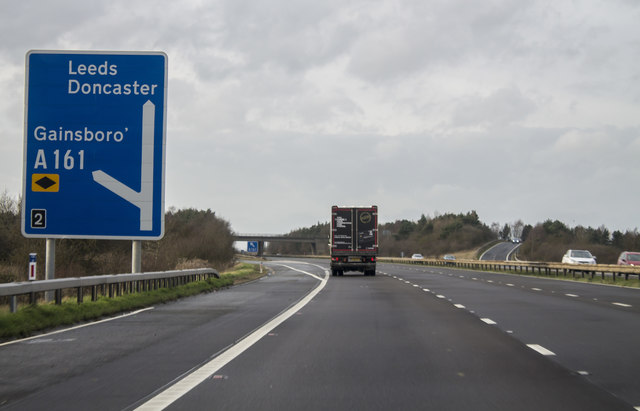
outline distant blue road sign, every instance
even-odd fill
[[[160,52],[92,52],[30,51],[26,57],[26,78],[22,230],[25,237],[51,238],[160,239],[164,233],[164,176],[167,73],[167,56]]]
[[[247,245],[247,252],[258,252],[258,242],[256,241],[249,241]]]

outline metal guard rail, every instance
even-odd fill
[[[597,274],[601,274],[604,280],[606,274],[611,274],[614,282],[617,275],[624,275],[627,281],[630,275],[638,275],[640,279],[640,266],[630,266],[599,264],[593,265],[538,262],[514,261],[498,261],[464,260],[426,259],[416,260],[405,258],[389,258],[379,257],[378,261],[385,262],[434,266],[441,266],[480,270],[491,271],[502,271],[517,272],[525,274],[535,274],[560,277],[560,275],[567,276],[570,274],[574,277],[578,274],[584,275],[590,275],[592,279]]]
[[[23,282],[0,284],[0,297],[10,297],[10,312],[17,312],[17,295],[29,295],[31,304],[36,303],[36,292],[54,292],[56,304],[62,304],[62,290],[69,289],[77,289],[77,303],[83,302],[85,288],[91,288],[91,301],[96,301],[98,297],[98,287],[100,287],[103,295],[108,293],[109,299],[126,293],[146,291],[167,287],[173,287],[213,277],[220,278],[218,271],[210,268],[203,268],[199,269],[177,270],[170,271],[126,274],[104,275]]]

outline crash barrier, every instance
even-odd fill
[[[127,293],[147,291],[163,288],[169,288],[207,279],[211,277],[220,278],[218,271],[210,268],[194,269],[128,274],[104,275],[70,278],[0,284],[0,297],[9,297],[10,312],[17,312],[17,297],[21,295],[28,295],[30,304],[36,304],[38,292],[50,292],[54,294],[55,304],[61,304],[63,290],[76,289],[78,303],[82,303],[84,298],[85,290],[90,289],[92,301],[96,301],[99,294],[111,298]]]
[[[378,258],[378,261],[383,262],[424,265],[431,266],[441,266],[452,267],[475,270],[505,272],[542,275],[559,277],[578,276],[584,277],[589,275],[592,279],[597,275],[602,275],[603,280],[607,276],[611,278],[615,283],[616,277],[624,275],[627,281],[630,275],[636,275],[640,277],[640,266],[607,265],[603,264],[590,265],[582,264],[577,265],[573,264],[538,262],[516,261],[499,261],[465,260],[426,259],[388,258]]]

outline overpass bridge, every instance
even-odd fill
[[[328,238],[324,237],[300,237],[283,235],[265,234],[234,234],[234,241],[258,241],[258,256],[262,256],[264,251],[264,243],[279,242],[302,243],[307,243],[311,244],[313,254],[317,254],[318,244],[324,244],[328,242]]]

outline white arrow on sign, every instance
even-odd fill
[[[153,209],[153,173],[154,163],[153,159],[154,145],[154,132],[155,106],[151,101],[147,101],[143,106],[142,121],[142,147],[141,170],[141,189],[139,193],[101,170],[97,170],[92,173],[94,181],[95,181],[140,209],[140,231],[151,231],[153,227],[152,213]]]

